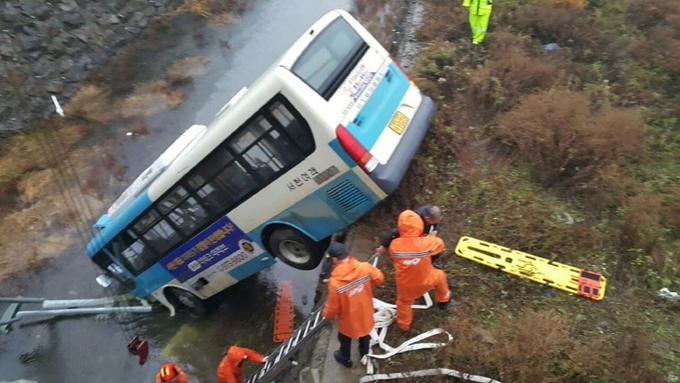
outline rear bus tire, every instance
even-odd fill
[[[179,288],[168,288],[165,293],[170,303],[175,307],[176,311],[187,311],[192,317],[201,318],[208,316],[208,308],[207,303],[190,292]]]
[[[294,229],[286,228],[276,230],[269,236],[268,243],[269,248],[274,256],[286,264],[296,269],[303,270],[311,270],[316,268],[322,260],[324,248],[323,241],[319,242],[315,242],[305,235]]]

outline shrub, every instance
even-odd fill
[[[468,316],[455,321],[452,327],[457,329],[453,347],[447,347],[443,349],[444,358],[452,361],[458,366],[465,366],[464,372],[494,376],[505,382],[562,382],[567,381],[564,369],[567,362],[565,355],[577,344],[570,335],[568,322],[565,318],[548,311],[537,311],[529,310],[514,318],[509,315],[501,316],[495,329],[485,329]]]
[[[470,111],[475,111],[478,116],[485,120],[491,117],[497,112],[510,109],[523,95],[538,89],[549,89],[559,75],[557,68],[552,64],[517,53],[510,53],[507,57],[489,61],[482,67],[476,70],[470,75],[469,92]]]
[[[662,195],[654,193],[643,193],[627,198],[624,205],[624,212],[622,221],[621,242],[624,247],[629,248],[641,249],[644,253],[650,253],[656,245],[663,237],[660,223],[661,219],[661,213]]]
[[[468,22],[468,9],[462,6],[462,2],[454,2],[447,0],[432,0],[424,3],[428,14],[427,22],[423,23],[418,29],[417,34],[420,40],[435,41],[444,38],[450,41],[455,41],[461,38],[470,38],[470,28]]]
[[[581,61],[593,62],[598,53],[605,48],[610,40],[597,26],[595,21],[586,10],[555,5],[541,4],[526,7],[509,17],[505,21],[523,33],[530,35],[540,40],[542,44],[557,42],[562,46],[568,46],[575,49],[574,58]]]
[[[680,10],[676,0],[626,0],[626,12],[625,14],[627,23],[634,26],[643,31],[649,29],[662,23],[668,16],[672,17],[676,15],[680,15]]]
[[[560,182],[572,186],[588,187],[609,164],[620,164],[625,157],[641,152],[643,148],[643,123],[639,112],[632,110],[610,109],[594,115],[589,108],[589,100],[584,94],[568,91],[550,91],[529,96],[523,99],[517,108],[498,116],[495,121],[499,125],[492,135],[512,148],[517,157],[523,162],[531,164],[534,176],[541,182],[548,186]]]

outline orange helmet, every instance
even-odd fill
[[[177,377],[178,373],[177,366],[173,363],[165,363],[161,368],[159,375],[161,379],[162,382],[168,382]]]

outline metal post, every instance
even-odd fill
[[[13,298],[1,297],[0,298],[0,303],[41,303],[47,299],[43,298],[37,298],[19,297],[21,296]]]
[[[152,307],[144,300],[140,300],[142,305],[136,306],[126,306],[125,304],[114,307],[115,304],[123,303],[135,299],[129,294],[118,296],[94,299],[52,300],[41,298],[16,297],[14,298],[0,297],[0,303],[11,303],[0,318],[0,331],[9,332],[11,324],[25,318],[45,316],[49,317],[56,316],[91,315],[101,314],[124,313],[148,313],[152,311]],[[20,311],[21,304],[41,304],[42,310],[36,310]]]
[[[89,307],[104,306],[111,305],[117,302],[126,299],[119,299],[116,297],[105,297],[107,298],[89,299],[58,300],[46,300],[42,303],[42,307],[46,309],[53,309],[76,308]]]
[[[60,309],[46,310],[20,311],[16,313],[15,317],[20,318],[40,316],[63,316],[74,315],[97,314],[124,313],[147,313],[152,311],[152,306],[133,306],[131,307],[115,307],[83,308]]]

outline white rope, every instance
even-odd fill
[[[381,374],[373,374],[376,367],[372,359],[387,359],[399,353],[416,350],[438,348],[446,346],[453,340],[453,336],[448,332],[440,328],[436,328],[425,332],[404,342],[395,349],[385,342],[388,327],[396,320],[396,305],[387,303],[373,297],[375,326],[371,333],[370,347],[377,345],[386,352],[382,354],[376,354],[370,353],[362,357],[361,361],[367,368],[367,375],[360,379],[361,383],[383,380],[439,375],[445,375],[480,383],[502,383],[495,380],[481,376],[467,374],[455,370],[440,368],[397,373]],[[424,294],[425,304],[412,305],[412,309],[429,309],[434,305],[428,292]],[[439,334],[446,334],[448,339],[444,342],[418,342]],[[376,266],[378,259],[377,254],[371,262]]]
[[[363,377],[360,379],[360,383],[372,382],[374,381],[398,379],[419,377],[441,375],[445,375],[480,383],[501,383],[499,381],[482,376],[466,374],[455,370],[442,368],[438,368],[436,369],[431,369],[397,373],[381,374],[372,375]]]

